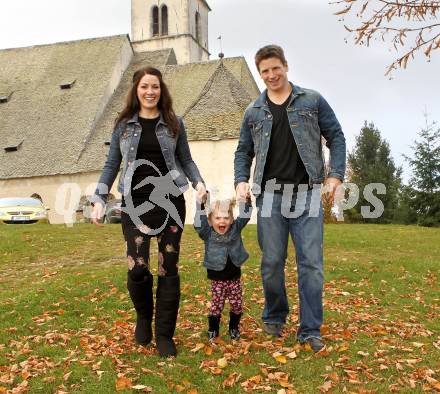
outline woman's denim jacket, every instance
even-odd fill
[[[321,137],[325,138],[327,146],[330,150],[330,157],[328,177],[334,177],[343,181],[345,172],[346,152],[345,138],[340,125],[331,107],[327,102],[318,92],[291,84],[292,92],[286,109],[288,117],[290,128],[300,156],[303,162],[309,177],[309,186],[322,183],[325,175],[321,141]],[[253,178],[252,190],[255,196],[260,194],[265,165],[270,143],[273,120],[267,101],[267,89],[254,102],[249,105],[245,112],[240,132],[239,142],[235,154],[234,168],[235,172],[235,185],[241,182],[248,182],[250,177],[250,171],[253,158],[256,157],[256,163]]]
[[[205,245],[204,266],[208,269],[216,271],[221,271],[226,267],[227,257],[230,256],[232,262],[235,266],[239,267],[248,259],[249,255],[245,249],[242,241],[241,232],[250,219],[252,211],[252,206],[247,203],[244,205],[245,213],[241,212],[238,218],[232,224],[228,231],[224,234],[219,234],[209,225],[206,214],[200,207],[196,211],[194,222],[194,227]]]
[[[91,199],[92,202],[100,202],[105,204],[110,190],[122,164],[122,171],[120,175],[118,186],[118,190],[122,195],[127,195],[129,191],[124,190],[124,183],[129,184],[132,182],[123,182],[128,169],[132,166],[136,159],[137,151],[141,135],[142,128],[138,120],[138,114],[135,114],[130,120],[119,122],[114,128],[110,145],[109,153],[106,161],[95,192]],[[183,120],[179,117],[180,130],[176,138],[169,130],[161,114],[155,130],[168,170],[177,187],[183,191],[187,190],[188,184],[187,177],[195,188],[198,182],[204,182],[198,169],[191,156]],[[128,174],[133,173],[131,170]]]

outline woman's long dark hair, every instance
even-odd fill
[[[157,69],[152,67],[145,67],[138,70],[134,73],[132,86],[127,95],[125,107],[115,120],[116,124],[122,121],[131,119],[141,109],[137,95],[137,89],[140,82],[144,75],[152,75],[157,77],[160,83],[161,95],[158,104],[158,108],[162,115],[164,120],[167,125],[169,130],[175,135],[178,134],[180,127],[177,117],[172,106],[172,99],[167,86],[164,82],[161,72]]]

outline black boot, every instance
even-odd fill
[[[219,327],[221,318],[221,314],[220,316],[215,316],[210,315],[208,318],[209,327],[208,330],[208,338],[210,342],[214,341],[216,337],[220,336],[219,335]]]
[[[232,340],[238,340],[240,337],[239,325],[242,314],[241,313],[237,314],[230,312],[229,330],[229,334]]]
[[[156,343],[160,357],[176,356],[177,353],[175,344],[173,338],[177,319],[180,297],[180,279],[178,274],[174,276],[159,276],[156,294],[156,304],[155,331]]]
[[[153,302],[153,294],[152,290],[153,284],[153,276],[150,274],[141,281],[135,281],[130,278],[130,275],[127,275],[127,287],[134,306],[137,313],[137,319],[135,331],[135,338],[137,343],[141,345],[146,345],[152,341],[152,334]]]

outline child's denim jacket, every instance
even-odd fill
[[[224,234],[218,234],[209,224],[205,212],[197,208],[193,226],[205,244],[204,265],[209,270],[220,271],[224,269],[226,265],[228,254],[233,264],[239,267],[248,259],[249,255],[245,249],[242,241],[241,232],[248,222],[252,211],[252,206],[247,203],[244,205],[245,213],[240,212],[240,216],[234,221],[228,231]]]

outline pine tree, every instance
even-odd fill
[[[388,223],[393,220],[398,203],[398,195],[401,184],[401,168],[396,166],[390,152],[390,148],[388,142],[381,138],[380,131],[371,123],[365,123],[356,139],[356,144],[354,150],[348,154],[349,180],[357,185],[360,191],[359,201],[355,208],[348,212],[348,218],[354,221],[359,221],[383,223]],[[374,219],[366,219],[361,217],[361,206],[372,206],[363,195],[363,191],[366,185],[371,183],[383,183],[386,188],[386,194],[376,196],[384,203],[384,212],[381,217]]]
[[[419,140],[414,142],[412,148],[414,152],[414,158],[406,157],[412,169],[413,175],[410,181],[410,185],[411,189],[409,203],[412,208],[417,212],[418,218],[418,224],[426,226],[440,226],[440,129],[436,127],[436,122],[430,122],[425,114],[425,126],[419,133]]]

